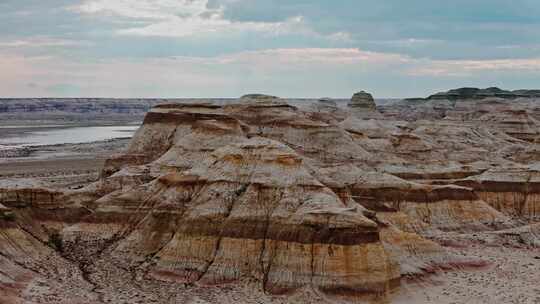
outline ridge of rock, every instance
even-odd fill
[[[364,91],[360,91],[360,92],[354,94],[351,99],[348,105],[349,107],[353,108],[364,109],[368,111],[370,111],[375,110],[376,106],[372,95]]]
[[[504,90],[496,87],[492,87],[483,89],[470,87],[462,87],[464,88],[452,89],[446,92],[440,92],[430,96],[424,100],[464,100],[468,99],[479,100],[489,98],[514,99],[521,98],[540,98],[540,90],[516,90],[512,91]],[[422,99],[409,99],[412,101]]]

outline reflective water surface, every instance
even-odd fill
[[[110,139],[128,137],[132,137],[134,133],[139,127],[138,125],[132,125],[128,126],[92,126],[84,127],[50,128],[45,130],[24,132],[20,136],[3,138],[0,136],[0,145],[15,147],[42,145],[52,145],[68,143],[83,143],[106,140]],[[2,132],[2,127],[0,127],[0,135]]]

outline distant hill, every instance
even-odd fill
[[[440,92],[425,98],[410,98],[406,101],[416,102],[424,100],[453,100],[476,99],[478,100],[488,98],[501,98],[506,99],[529,98],[540,98],[540,90],[528,90],[526,89],[510,91],[501,89],[496,87],[492,87],[483,89],[468,87],[454,89],[444,92]]]

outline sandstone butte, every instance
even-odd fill
[[[531,224],[540,219],[540,103],[534,99],[437,100],[405,101],[375,109],[371,104],[361,108],[378,115],[365,115],[354,104],[367,102],[366,92],[353,98],[353,109],[325,100],[295,106],[277,97],[251,94],[231,104],[199,103],[164,103],[151,108],[126,151],[107,160],[100,180],[80,190],[64,191],[33,183],[13,185],[4,180],[0,186],[0,303],[17,303],[30,299],[35,303],[176,303],[183,292],[201,292],[229,284],[254,286],[268,294],[288,296],[306,288],[326,296],[385,303],[405,278],[420,277],[445,269],[482,265],[482,261],[450,254],[435,237],[444,233],[518,229],[517,235],[534,246],[540,246],[539,227]]]

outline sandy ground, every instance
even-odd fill
[[[95,181],[99,175],[99,170],[103,165],[105,159],[66,158],[68,159],[38,160],[16,161],[0,164],[0,179],[7,178],[34,178],[42,180],[55,187],[68,188],[76,188],[88,183]]]
[[[120,261],[116,262],[110,260],[96,259],[89,267],[89,277],[95,286],[94,291],[104,303],[239,303],[262,304],[287,303],[329,303],[414,304],[463,304],[467,303],[490,304],[536,304],[540,303],[540,248],[524,246],[519,247],[476,241],[470,242],[470,235],[457,236],[457,238],[463,237],[465,245],[461,248],[450,248],[454,253],[482,258],[490,263],[484,268],[444,271],[419,279],[402,281],[402,286],[388,298],[356,299],[330,297],[307,287],[287,296],[275,296],[267,294],[260,288],[260,283],[247,280],[240,282],[209,287],[203,286],[186,286],[182,284],[146,280],[144,274],[131,272]]]
[[[404,281],[400,291],[394,296],[392,303],[412,304],[417,303],[438,303],[443,304],[488,303],[492,304],[497,303],[536,304],[540,303],[540,248],[525,247],[519,248],[514,247],[473,244],[461,249],[452,249],[459,254],[478,257],[487,261],[491,264],[485,268],[456,270],[444,272],[418,281]]]

